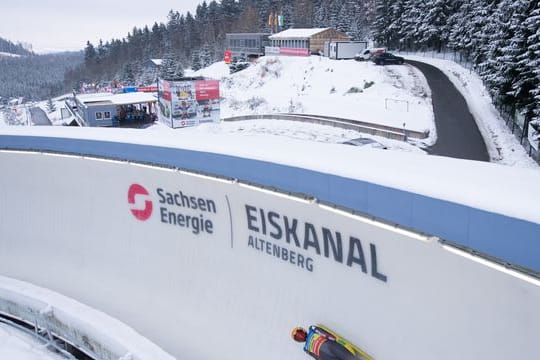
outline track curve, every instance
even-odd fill
[[[540,313],[535,310],[540,299],[540,282],[447,246],[433,237],[303,197],[237,181],[140,163],[36,152],[0,151],[0,159],[7,171],[0,179],[0,188],[13,190],[2,195],[0,215],[6,225],[0,228],[0,273],[58,292],[117,318],[178,359],[306,359],[301,347],[289,338],[291,327],[321,322],[338,331],[378,359],[411,358],[419,359],[511,359],[518,347],[523,358],[534,358],[540,323]],[[264,175],[277,168],[254,162],[250,168]],[[305,189],[313,178],[296,171],[296,181]],[[371,191],[395,199],[400,195],[388,188]],[[344,179],[336,179],[340,192],[348,196],[359,191],[346,191]],[[498,301],[498,294],[505,294],[504,302]],[[40,183],[29,182],[40,176]],[[326,187],[334,188],[327,178]]]

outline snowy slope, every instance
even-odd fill
[[[420,131],[429,130],[434,137],[433,115],[429,90],[424,76],[411,66],[392,66],[380,67],[368,62],[357,62],[353,60],[344,60],[338,61],[318,56],[309,57],[262,57],[253,66],[229,76],[227,67],[222,61],[193,74],[221,79],[222,111],[222,118],[250,114],[262,114],[291,112],[332,116],[354,119],[397,127]]]

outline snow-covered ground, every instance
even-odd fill
[[[430,130],[431,136],[435,135],[430,93],[426,80],[418,70],[410,66],[392,66],[380,67],[368,62],[359,62],[352,60],[342,60],[338,61],[318,56],[304,57],[262,57],[255,64],[240,72],[230,75],[227,65],[220,61],[193,74],[220,79],[222,97],[221,110],[223,118],[242,115],[259,114],[284,113],[290,112],[331,116],[358,120],[418,131]]]
[[[0,359],[13,360],[55,360],[66,359],[66,358],[43,347],[43,343],[38,340],[34,337],[13,327],[0,323]]]

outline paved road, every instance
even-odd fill
[[[443,72],[433,66],[420,62],[407,60],[408,63],[418,68],[425,76],[431,89],[435,121],[437,132],[437,140],[435,144],[426,150],[431,154],[457,158],[485,161],[489,161],[489,157],[485,143],[474,119],[469,110],[466,102],[464,98],[455,87]]]
[[[31,120],[34,125],[52,125],[51,121],[49,119],[46,114],[41,108],[37,107],[32,107],[31,109],[30,107]]]

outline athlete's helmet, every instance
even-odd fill
[[[291,334],[292,338],[296,341],[299,342],[305,342],[305,341],[307,337],[307,333],[305,329],[301,327],[296,327],[292,330]]]

